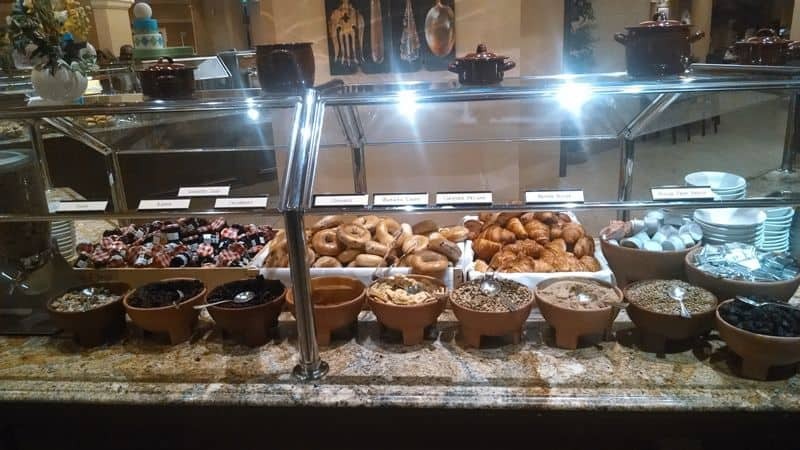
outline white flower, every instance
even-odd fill
[[[67,21],[68,17],[68,12],[66,11],[60,11],[55,13],[54,14],[55,18],[60,24],[64,24]]]
[[[23,2],[23,6],[27,9],[32,9],[33,7],[33,0],[24,0]]]
[[[37,44],[30,43],[25,46],[25,52],[26,56],[30,57],[38,48]]]

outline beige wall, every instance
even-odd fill
[[[614,33],[624,32],[626,26],[634,25],[648,18],[651,4],[646,0],[594,0],[593,4],[596,17],[596,24],[594,32],[595,41],[595,72],[612,72],[625,70],[625,48],[613,39]]]

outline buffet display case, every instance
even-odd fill
[[[83,105],[6,108],[0,112],[0,121],[22,122],[26,134],[0,143],[3,152],[21,155],[29,172],[42,173],[42,192],[69,184],[72,196],[48,197],[44,206],[21,201],[0,212],[7,236],[42,234],[60,238],[61,224],[94,222],[92,255],[116,234],[141,233],[203,245],[227,238],[226,231],[265,239],[240,263],[180,264],[178,251],[160,264],[149,262],[141,268],[109,266],[106,254],[99,260],[69,254],[69,244],[3,259],[3,276],[18,294],[35,285],[37,269],[65,256],[78,268],[67,269],[60,263],[38,299],[80,282],[121,281],[135,287],[164,279],[197,278],[210,290],[231,281],[263,274],[291,285],[287,303],[295,321],[299,362],[293,374],[301,380],[321,379],[329,369],[317,345],[329,340],[312,297],[317,275],[359,277],[364,285],[393,273],[424,272],[417,268],[437,264],[434,272],[455,295],[450,297],[453,314],[466,324],[458,299],[464,286],[480,284],[487,273],[512,273],[532,290],[539,282],[563,275],[610,295],[620,283],[620,269],[603,245],[632,248],[609,236],[602,232],[609,223],[631,224],[657,210],[656,227],[670,225],[664,215],[695,218],[694,210],[780,211],[774,218],[789,231],[800,198],[794,192],[794,163],[797,144],[795,107],[800,81],[795,72],[740,72],[697,69],[686,76],[649,80],[631,78],[624,74],[572,75],[508,79],[495,86],[461,86],[454,82],[348,85],[335,81],[297,95],[268,95],[252,90],[200,91],[190,100],[171,101],[97,97]],[[663,145],[655,134],[708,121],[722,116],[721,132],[731,136],[725,149]],[[423,235],[426,247],[437,239],[447,250],[434,251],[409,268],[382,267],[407,223],[410,238]],[[92,169],[77,174],[61,172],[59,138],[81,143],[74,152],[92,155]],[[709,215],[706,239],[742,238],[750,223],[733,223],[733,232],[719,225]],[[730,172],[736,186],[718,186],[712,175],[697,183],[687,176],[693,172]],[[495,263],[494,254],[519,239],[514,264]],[[341,253],[366,247],[365,241],[380,243],[387,253],[360,251],[343,258]],[[536,255],[553,250],[553,258],[527,256],[521,241],[536,242]],[[768,115],[757,130],[749,126],[746,114]],[[698,236],[673,251],[694,251],[704,236]],[[784,229],[780,250],[798,250]],[[479,346],[482,325],[475,325],[469,343]],[[336,228],[333,234],[312,245],[313,235]],[[193,233],[168,238],[170,225]],[[340,231],[351,222],[341,217],[359,217],[356,230]],[[218,217],[227,227],[206,238]],[[520,311],[533,307],[534,297],[519,299]],[[8,304],[33,301],[11,293]],[[498,244],[498,249],[483,256],[481,245]],[[380,225],[392,234],[385,243],[378,236]],[[360,256],[371,256],[359,267],[348,264]],[[201,134],[200,142],[181,139],[180,135]],[[398,259],[419,253],[411,244]],[[252,228],[228,226],[235,222],[259,224]],[[512,342],[519,343],[518,330],[511,330]],[[747,189],[739,189],[738,179],[747,180]],[[766,246],[762,236],[751,244]],[[336,247],[329,255],[319,248]]]

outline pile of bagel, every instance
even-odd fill
[[[469,220],[465,222],[475,255],[474,267],[476,271],[486,272],[492,270],[499,272],[526,273],[576,272],[594,272],[602,270],[600,264],[594,256],[595,250],[594,239],[586,233],[582,225],[572,221],[571,217],[564,213],[548,212],[520,213],[484,213],[479,216],[479,220]]]
[[[321,217],[306,233],[307,242],[306,253],[307,263],[314,268],[369,267],[373,268],[386,266],[409,267],[416,273],[440,277],[453,264],[461,258],[462,252],[457,243],[465,241],[469,231],[463,226],[441,227],[432,220],[424,220],[412,226],[406,223],[400,223],[391,218],[370,215],[357,217],[336,215]],[[270,268],[288,267],[289,262],[285,234],[282,229],[269,244],[269,250],[264,265]]]

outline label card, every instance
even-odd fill
[[[479,204],[493,204],[493,196],[492,192],[454,192],[450,193],[436,193],[436,205],[461,205],[468,204],[472,205]]]
[[[713,200],[716,196],[710,187],[680,187],[666,187],[652,188],[651,191],[652,199],[655,201],[664,201],[705,200]]]
[[[230,193],[230,186],[208,186],[204,187],[180,187],[178,193],[178,197],[213,197],[228,196]]]
[[[331,207],[335,206],[350,207],[358,207],[367,206],[369,203],[369,194],[332,195],[326,194],[321,194],[319,195],[315,195],[314,202],[314,207]]]
[[[191,199],[164,199],[162,200],[141,200],[138,207],[138,210],[168,210],[189,209]]]
[[[400,194],[373,194],[373,204],[376,206],[427,206],[429,199],[429,193],[402,193]]]
[[[268,197],[242,197],[240,198],[217,198],[215,202],[215,208],[219,209],[228,208],[267,208]]]
[[[545,203],[581,203],[585,202],[583,190],[544,190],[542,191],[526,191],[525,196],[525,202],[529,204]]]
[[[62,213],[67,212],[102,212],[106,210],[108,205],[108,201],[61,201],[56,212]]]

